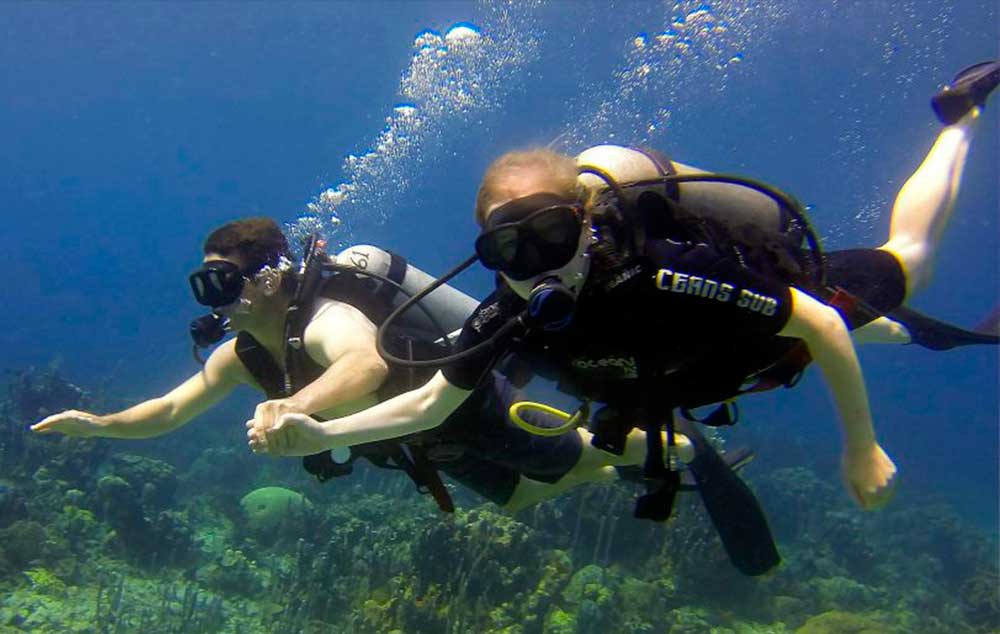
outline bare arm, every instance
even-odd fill
[[[320,412],[376,392],[388,376],[388,366],[378,353],[375,344],[376,328],[359,310],[345,304],[332,302],[321,307],[306,329],[304,335],[306,350],[316,362],[327,367],[326,371],[314,381],[297,392],[291,399],[300,412],[309,413]]]
[[[792,288],[793,308],[790,320],[778,335],[802,339],[805,343],[831,389],[841,422],[844,441],[844,474],[849,490],[864,507],[872,508],[887,501],[888,487],[895,473],[895,467],[876,441],[866,389],[861,370],[848,329],[836,310],[805,293]]]
[[[307,455],[324,450],[395,438],[427,430],[438,426],[460,406],[472,391],[452,386],[440,371],[423,386],[355,414],[321,423],[308,416],[297,414],[284,415],[268,428],[258,419],[247,422],[249,443],[254,452],[280,455]]]
[[[133,439],[151,438],[168,433],[182,426],[229,394],[241,382],[248,382],[249,378],[235,354],[235,339],[225,343],[214,351],[201,371],[162,397],[154,398],[122,411],[105,415],[97,415],[86,412],[71,410],[50,416],[32,426],[30,430],[40,433],[62,433],[70,436]]]
[[[306,329],[303,336],[306,352],[318,364],[327,368],[319,377],[288,398],[268,400],[256,406],[255,417],[268,427],[281,416],[288,413],[316,414],[354,403],[365,397],[374,395],[388,376],[388,366],[378,353],[375,345],[376,327],[358,309],[340,302],[328,301],[319,307]]]
[[[836,310],[805,293],[792,288],[793,310],[788,322],[778,335],[803,339],[813,359],[819,366],[832,391],[841,421],[846,447],[851,448],[869,445],[875,440],[867,394],[861,370],[848,329]]]

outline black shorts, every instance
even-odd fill
[[[876,249],[852,249],[825,253],[828,285],[841,288],[860,298],[881,312],[886,313],[902,305],[906,295],[906,279],[902,266],[896,257],[887,251]]]
[[[502,375],[494,372],[491,380],[485,380],[461,407],[446,420],[427,448],[428,455],[440,471],[489,500],[501,505],[509,501],[521,476],[547,483],[556,482],[577,464],[583,449],[579,434],[572,432],[554,437],[545,437],[532,434],[513,424],[507,416],[510,404],[525,399]],[[550,416],[533,415],[530,423],[544,427],[558,426],[562,421]]]

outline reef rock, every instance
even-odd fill
[[[311,515],[313,506],[302,494],[280,487],[264,487],[255,490],[243,497],[240,502],[246,521],[247,530],[256,537],[273,537],[278,528],[284,525],[302,525],[304,519]]]
[[[171,505],[177,486],[177,479],[173,466],[163,461],[145,456],[130,454],[115,454],[109,460],[113,474],[125,481],[140,494],[142,504],[148,508],[163,509],[167,508]]]

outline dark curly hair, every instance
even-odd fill
[[[266,266],[276,266],[282,257],[291,259],[289,246],[286,238],[277,223],[269,217],[255,217],[230,222],[213,231],[205,241],[203,250],[205,254],[217,254],[224,257],[237,257],[243,262],[243,273],[253,274]]]

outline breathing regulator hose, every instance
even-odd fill
[[[388,351],[385,344],[388,331],[394,321],[413,306],[434,291],[439,288],[478,261],[478,255],[473,255],[444,275],[397,307],[385,320],[378,330],[376,341],[377,352],[389,363],[407,368],[440,368],[481,354],[487,349],[493,346],[494,342],[502,338],[513,328],[521,325],[522,321],[520,317],[513,319],[502,327],[489,339],[480,343],[469,349],[456,353],[432,359],[408,359],[396,356]]]

